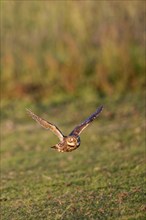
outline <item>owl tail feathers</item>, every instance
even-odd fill
[[[55,146],[50,147],[56,149],[58,148]]]

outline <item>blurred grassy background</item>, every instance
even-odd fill
[[[89,93],[104,96],[117,94],[121,95],[131,91],[142,91],[144,86],[145,58],[144,54],[145,50],[144,45],[145,1],[128,1],[34,1],[1,1],[2,18],[1,29],[1,41],[2,51],[1,56],[2,60],[1,65],[2,98],[25,98],[37,100],[40,99],[50,99],[58,97],[63,97],[67,94],[76,97],[81,95],[87,97]]]

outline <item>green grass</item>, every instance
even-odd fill
[[[126,97],[112,100],[108,99],[96,102],[87,101],[86,103],[73,100],[62,103],[39,103],[35,104],[27,102],[2,102],[2,117],[1,130],[2,134],[1,151],[1,219],[6,220],[31,220],[38,219],[59,220],[63,219],[70,220],[78,219],[82,220],[115,219],[125,220],[130,219],[145,219],[145,213],[146,207],[144,203],[144,198],[145,194],[144,183],[145,172],[144,159],[145,152],[144,145],[144,111],[143,96],[139,95],[130,95]],[[70,153],[59,153],[49,147],[56,143],[57,139],[54,135],[40,127],[30,118],[25,114],[25,108],[28,107],[38,114],[55,123],[66,133],[70,132],[73,127],[87,117],[100,104],[104,104],[104,110],[98,119],[83,132],[81,136],[81,146],[77,150]]]

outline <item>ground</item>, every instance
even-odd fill
[[[144,184],[145,170],[144,159],[145,152],[144,129],[144,96],[140,94],[136,94],[114,99],[109,98],[99,99],[97,101],[89,100],[85,102],[80,100],[68,100],[65,102],[52,102],[48,104],[47,102],[42,102],[35,104],[31,101],[3,101],[1,115],[1,189],[1,216],[3,220],[34,220],[46,219],[49,220],[72,220],[77,219],[84,220],[117,219],[122,220],[145,219],[146,207],[144,201],[145,191]],[[35,112],[49,121],[57,124],[62,131],[67,134],[79,123],[80,123],[101,104],[104,104],[104,109],[102,113],[81,135],[81,146],[75,151],[68,153],[60,153],[49,147],[57,143],[58,139],[51,133],[40,127],[30,118],[26,115],[25,108],[30,108]]]

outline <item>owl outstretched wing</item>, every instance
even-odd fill
[[[49,122],[33,113],[31,110],[27,109],[26,109],[28,114],[35,120],[36,120],[36,122],[40,124],[43,128],[47,129],[51,129],[49,130],[52,131],[60,140],[61,141],[62,141],[64,136],[57,126]]]
[[[71,135],[75,135],[76,136],[80,134],[93,120],[97,118],[97,117],[101,112],[103,108],[103,106],[101,106],[97,108],[96,112],[95,112],[83,122],[79,125],[74,128],[74,130],[69,134]]]

